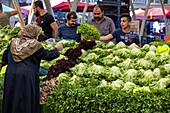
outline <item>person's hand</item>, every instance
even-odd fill
[[[55,47],[56,48],[59,50],[62,50],[63,49],[63,45],[61,44],[56,44]]]

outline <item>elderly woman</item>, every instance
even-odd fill
[[[18,33],[18,38],[13,40],[7,48],[3,55],[3,60],[7,61],[8,65],[7,64],[7,69],[5,75],[4,87],[3,104],[3,113],[39,113],[40,111],[39,90],[39,77],[38,72],[40,64],[41,59],[50,61],[60,56],[59,55],[58,49],[62,49],[62,45],[56,45],[54,50],[49,51],[43,48],[40,42],[37,41],[37,38],[40,32],[40,27],[30,24],[23,29]]]

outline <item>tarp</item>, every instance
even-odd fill
[[[147,13],[146,18],[147,20],[151,19],[149,20],[163,19],[164,17],[164,15],[161,7],[159,8],[152,8],[148,9],[148,13]],[[164,7],[165,13],[165,14],[167,18],[170,17],[170,7]],[[144,16],[144,13],[146,12],[143,12],[136,14],[136,19],[141,19],[142,20]]]
[[[29,10],[31,9],[31,5],[27,6],[22,6],[21,8],[21,12],[27,15],[29,14]],[[51,6],[52,8],[64,1],[65,2],[68,0],[50,0]],[[45,4],[44,7],[46,10]],[[69,0],[72,1],[74,0]]]
[[[9,12],[14,10],[14,9],[3,4],[2,3],[3,12]]]
[[[53,10],[56,11],[60,10],[61,11],[70,11],[70,9],[68,3],[69,2],[61,2],[61,3],[53,7]],[[86,5],[86,3],[84,2],[78,2],[77,12],[82,12],[84,8]],[[88,7],[87,12],[91,12],[94,5],[95,4],[88,4]],[[70,3],[73,4],[73,2]]]
[[[134,9],[135,14],[136,14],[144,12],[146,12],[140,8],[135,10]],[[130,15],[133,16],[132,10],[131,12],[130,10]]]

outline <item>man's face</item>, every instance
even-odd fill
[[[34,14],[37,18],[40,14],[36,6],[34,4],[33,8]]]
[[[121,23],[121,28],[124,29],[130,27],[130,23],[132,22],[129,22],[127,17],[122,17],[121,20],[120,25]]]
[[[103,18],[103,13],[100,8],[94,8],[93,10],[94,20],[99,21]]]
[[[74,27],[77,22],[77,19],[70,19],[72,20],[67,20],[67,22],[69,26],[70,27]]]

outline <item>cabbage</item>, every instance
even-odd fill
[[[135,66],[136,66],[137,69],[143,69],[141,68],[146,69],[154,69],[155,67],[155,65],[151,62],[142,58],[143,59],[138,60]]]
[[[158,68],[156,68],[153,70],[153,74],[158,77],[160,77],[161,76],[160,71],[160,69]]]
[[[114,52],[115,55],[118,56],[126,58],[130,57],[129,56],[130,50],[129,50],[125,48],[121,48],[123,49],[119,49]]]
[[[126,82],[124,85],[123,90],[132,90],[137,87],[136,84],[135,84],[131,82]]]
[[[100,57],[94,53],[90,53],[88,54],[87,55],[87,56],[84,55],[80,57],[80,59],[86,62],[94,62],[95,61]]]
[[[166,44],[165,44],[162,46],[168,48],[170,47]]]
[[[153,72],[150,70],[148,70],[144,72],[144,77],[143,78],[139,80],[140,84],[144,86],[149,86],[147,85],[152,84],[153,81],[156,81],[160,79],[160,76],[154,76]]]
[[[109,48],[111,49],[116,45],[112,42],[114,41],[110,41],[106,46],[107,50]]]
[[[127,47],[130,49],[139,48],[139,46],[134,43],[133,43],[129,46]]]
[[[132,58],[133,57],[136,57],[141,56],[142,52],[141,50],[137,48],[133,48],[130,53],[131,53]]]
[[[138,71],[134,69],[130,69],[126,71],[125,72],[123,78],[125,82],[129,82],[127,81],[131,82],[134,82],[134,84],[137,79],[138,73]]]
[[[165,64],[164,67],[165,70],[169,75],[170,71],[170,64]]]
[[[121,76],[122,73],[121,72],[120,68],[115,66],[114,66],[110,68],[109,67],[108,76],[109,74],[108,79],[111,80],[115,80],[120,76]]]
[[[113,57],[113,55],[111,54],[107,56],[102,58],[102,59],[99,60],[100,62],[107,66],[110,66],[115,65],[122,60],[117,56]]]
[[[57,76],[57,80],[61,80],[62,82],[65,81],[69,81],[71,77],[70,77],[65,73],[60,73],[58,77]]]
[[[170,83],[170,78],[162,78],[155,84],[154,88],[163,89],[167,87]]]
[[[159,57],[158,62],[161,64],[165,64],[169,62],[170,60],[170,55],[166,54],[163,54]]]
[[[118,79],[117,80],[112,82],[111,85],[112,88],[115,89],[123,88],[124,84],[124,82],[122,80]]]
[[[145,44],[142,48],[142,50],[147,51],[149,51],[150,47],[150,45],[149,44]]]
[[[131,59],[129,58],[126,59],[126,60],[118,64],[117,66],[124,69],[128,69],[133,67],[133,63]]]
[[[96,77],[97,78],[97,76],[99,76],[99,75],[103,75],[104,72],[105,70],[105,68],[102,66],[94,64],[92,66],[89,66],[86,71],[87,71],[87,74],[90,74],[92,76]],[[98,75],[96,76],[96,75]]]
[[[86,71],[87,67],[87,64],[84,63],[80,63],[76,65],[74,66],[76,67],[70,68],[71,72],[75,75],[83,76]]]
[[[109,84],[106,80],[102,80],[100,85],[98,86],[101,87],[105,87],[109,86]]]
[[[156,57],[156,53],[154,51],[150,51],[146,53],[145,59],[149,60],[153,60],[154,61],[159,59]]]
[[[127,47],[126,46],[123,42],[118,42],[120,43],[116,44],[116,48],[118,49],[123,48]]]
[[[151,51],[155,52],[157,48],[153,45],[151,45],[149,49],[149,51]]]

